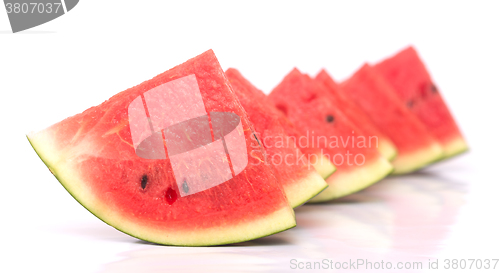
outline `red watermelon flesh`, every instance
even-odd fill
[[[397,150],[390,138],[380,131],[365,113],[354,102],[350,100],[341,93],[338,85],[328,74],[325,70],[321,70],[315,78],[315,81],[323,85],[329,92],[331,96],[336,101],[332,101],[336,107],[349,117],[352,123],[362,131],[367,136],[376,136],[378,140],[377,147],[380,153],[388,160],[393,160],[397,154]]]
[[[392,163],[395,169],[394,174],[407,173],[420,168],[442,157],[442,151],[438,142],[432,136],[421,122],[404,106],[396,95],[391,86],[374,69],[367,65],[365,65],[350,78],[341,84],[340,91],[344,93],[347,97],[365,111],[370,118],[385,134],[389,136],[398,149],[398,155]]]
[[[276,107],[282,111],[296,127],[301,134],[296,143],[307,154],[311,154],[310,149],[321,149],[322,154],[326,157],[337,167],[337,171],[325,180],[330,186],[320,194],[311,200],[313,202],[326,201],[346,195],[362,189],[380,180],[393,170],[392,165],[379,153],[375,147],[370,147],[368,139],[364,139],[358,128],[354,127],[346,116],[334,105],[328,91],[307,76],[294,69],[283,80],[271,93],[269,97]]]
[[[84,206],[102,220],[118,229],[135,237],[162,244],[183,245],[213,245],[244,241],[278,232],[293,227],[295,223],[293,211],[290,207],[280,184],[267,161],[264,151],[253,136],[253,130],[213,52],[210,50],[139,85],[119,93],[100,105],[57,123],[42,131],[28,135],[28,139],[40,157],[66,189]]]
[[[410,111],[415,114],[442,146],[444,151],[445,157],[450,157],[465,152],[468,148],[467,144],[458,127],[442,96],[430,76],[426,68],[413,47],[409,47],[392,57],[381,62],[374,67],[393,87],[399,97],[405,104]]]
[[[325,181],[305,158],[301,151],[297,148],[294,140],[288,136],[285,127],[294,130],[293,126],[281,112],[274,107],[265,94],[254,86],[246,79],[241,74],[238,70],[230,68],[225,73],[253,125],[259,140],[264,147],[270,161],[275,168],[275,172],[282,184],[288,200],[292,207],[296,207],[304,203],[322,191],[328,186]]]

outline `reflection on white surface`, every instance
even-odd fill
[[[297,227],[282,233],[249,242],[219,247],[198,247],[190,248],[161,246],[139,241],[132,249],[119,254],[120,260],[104,265],[100,272],[169,272],[174,271],[195,272],[294,271],[290,268],[292,259],[304,262],[321,262],[325,259],[341,262],[360,259],[376,262],[382,261],[395,263],[400,262],[423,262],[425,270],[429,258],[434,257],[447,235],[449,227],[453,225],[456,214],[464,202],[464,185],[458,182],[427,174],[419,174],[410,176],[388,178],[364,191],[335,202],[317,205],[306,205],[296,209]],[[405,272],[416,272],[420,270],[405,270]]]

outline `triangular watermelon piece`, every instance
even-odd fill
[[[245,241],[282,231],[295,226],[294,214],[276,177],[254,135],[254,131],[215,56],[210,50],[139,85],[119,93],[100,105],[64,120],[40,132],[29,134],[28,139],[40,157],[66,189],[87,209],[108,224],[132,236],[156,243],[174,245],[214,245]]]
[[[387,59],[376,65],[374,67],[394,88],[398,96],[405,104],[410,111],[414,113],[443,147],[445,157],[450,157],[464,152],[468,150],[468,146],[444,100],[414,48],[410,47]]]
[[[324,69],[319,72],[315,78],[315,81],[323,85],[331,93],[331,97],[335,98],[334,105],[347,115],[352,123],[357,127],[367,136],[376,136],[378,139],[378,143],[377,148],[382,155],[388,160],[392,160],[396,157],[397,153],[396,147],[390,139],[390,138],[380,131],[373,123],[364,111],[360,109],[357,105],[342,94],[338,89],[341,88],[336,83]]]
[[[295,130],[289,120],[285,117],[283,113],[276,109],[263,92],[259,90],[246,79],[241,74],[238,70],[230,68],[225,73],[233,88],[240,102],[247,113],[250,120],[253,124],[261,144],[263,145],[270,161],[275,168],[275,172],[282,184],[289,202],[292,207],[296,207],[304,203],[325,189],[328,185],[309,162],[306,161],[304,156],[301,151],[297,148],[294,140],[287,134],[286,129],[291,130]]]
[[[398,156],[391,162],[395,169],[393,174],[399,174],[411,172],[442,158],[442,150],[438,142],[432,136],[425,127],[401,102],[396,95],[392,87],[374,69],[367,65],[363,65],[351,78],[341,84],[339,91],[343,92],[350,100],[354,102],[362,109],[366,112],[374,124],[387,135],[389,136],[398,149]]]
[[[294,68],[271,93],[269,97],[277,108],[283,112],[296,127],[301,134],[296,143],[306,154],[312,154],[311,149],[320,149],[323,155],[327,157],[337,168],[336,172],[325,180],[330,186],[310,201],[319,202],[341,197],[362,189],[380,180],[394,170],[392,166],[372,145],[371,139],[367,139],[359,133],[359,129],[352,125],[347,117],[331,103],[332,99],[326,89]]]

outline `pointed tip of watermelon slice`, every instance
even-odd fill
[[[398,151],[396,147],[393,143],[389,141],[385,141],[382,139],[381,139],[377,148],[380,154],[389,161],[392,161],[397,157]]]
[[[330,160],[323,155],[318,155],[318,159],[315,161],[310,163],[323,179],[327,179],[329,177],[336,171],[336,167],[332,164]]]
[[[450,158],[463,153],[467,152],[469,149],[468,145],[464,138],[460,136],[459,136],[454,139],[445,143],[442,147],[444,151],[444,158]]]
[[[312,170],[306,177],[302,178],[300,182],[287,185],[284,189],[291,206],[295,208],[305,203],[319,194],[329,186],[317,171]]]
[[[267,236],[296,227],[295,215],[293,209],[288,206],[282,208],[266,216],[249,221],[244,221],[234,225],[206,229],[201,232],[197,232],[177,230],[172,230],[168,232],[145,227],[129,219],[123,217],[98,200],[94,198],[89,189],[83,186],[83,183],[79,183],[77,177],[74,177],[70,166],[64,163],[54,164],[47,156],[47,151],[50,151],[45,138],[40,138],[40,134],[27,135],[28,141],[39,157],[49,169],[50,171],[73,198],[95,216],[116,229],[138,239],[165,245],[188,246],[205,246],[222,245],[243,242]]]
[[[443,151],[443,156],[434,161],[429,164],[428,165],[440,162],[446,161],[466,152],[469,151],[469,147],[467,143],[463,137],[459,136],[454,139],[445,143],[441,143],[441,147]]]
[[[361,190],[379,181],[391,173],[394,169],[392,165],[384,157],[380,156],[379,158],[368,165],[366,165],[362,168],[358,168],[352,171],[338,172],[330,176],[326,181],[329,185],[329,187],[308,202],[315,203],[327,201],[339,198]]]

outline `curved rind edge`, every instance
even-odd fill
[[[340,173],[336,173],[337,176],[331,176],[326,181],[330,186],[320,194],[309,201],[311,203],[315,203],[329,201],[335,199],[357,192],[381,180],[388,175],[393,172],[394,168],[386,159],[381,156],[374,162],[364,168],[349,172]]]
[[[289,185],[284,186],[284,189],[291,205],[293,209],[302,205],[319,194],[329,186],[325,181],[316,171],[311,171],[306,177],[302,178],[299,182]]]
[[[436,162],[442,160],[444,157],[442,146],[436,142],[423,149],[418,150],[400,159],[396,158],[392,163],[395,169],[391,175],[396,175],[407,174],[416,171]]]
[[[123,219],[116,221],[104,218],[113,218],[111,217],[104,217],[91,209],[89,204],[86,204],[70,190],[68,185],[62,175],[58,175],[58,169],[50,165],[39,152],[29,135],[26,136],[30,144],[44,164],[48,167],[51,172],[72,197],[92,214],[105,223],[122,232],[138,239],[164,245],[189,246],[208,246],[221,245],[244,242],[260,238],[281,232],[287,230],[296,226],[294,210],[287,206],[267,216],[263,219],[261,218],[255,221],[248,222],[238,226],[231,227],[226,230],[222,230],[209,232],[204,232],[205,236],[200,236],[191,232],[184,232],[185,237],[192,238],[197,236],[201,238],[208,238],[207,241],[192,239],[180,242],[184,240],[157,240],[145,236],[137,235],[113,223],[114,222],[123,222],[127,221]],[[234,234],[245,234],[245,229],[252,230],[253,236],[247,236],[219,239],[213,239],[221,236],[214,237],[212,233],[221,233],[230,232]],[[265,225],[273,227],[265,231],[255,232],[255,227],[261,225]],[[181,232],[170,236],[176,239],[183,236]]]

